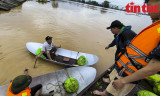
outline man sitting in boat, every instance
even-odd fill
[[[35,57],[38,58],[42,55],[43,55],[48,59],[52,61],[54,61],[52,60],[56,57],[54,56],[58,56],[56,53],[57,49],[61,47],[61,46],[58,47],[54,45],[53,40],[52,42],[52,37],[51,36],[47,36],[45,39],[46,41],[43,45],[41,51],[41,53],[37,56]]]
[[[120,57],[116,60],[115,65],[118,67],[114,69],[109,76],[110,79],[109,79],[108,83],[110,83],[107,87],[103,92],[97,91],[99,90],[94,91],[94,94],[105,96],[108,96],[109,92],[110,93],[115,96],[124,96],[128,94],[135,86],[136,81],[141,80],[147,77],[155,74],[159,72],[160,70],[160,20],[158,20],[143,30],[127,45],[126,50],[125,52],[118,54],[119,56]],[[157,20],[157,18],[160,19],[160,8],[159,6],[158,12],[159,11],[158,13],[151,13],[149,14],[152,19]],[[160,1],[154,0],[144,0],[150,5],[156,5],[160,6],[160,2]]]
[[[29,88],[29,86],[32,81],[32,77],[28,75],[28,69],[25,69],[24,74],[26,75],[21,75],[16,77],[10,84],[8,88],[7,95],[8,96],[39,96],[40,94],[41,88],[42,90],[42,86],[43,85],[39,84],[31,88]]]

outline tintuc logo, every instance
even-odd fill
[[[145,4],[141,6],[137,5],[133,5],[135,4],[132,2],[126,5],[126,9],[127,13],[140,13],[142,11],[144,13],[148,12],[149,13],[154,13],[152,12],[159,13],[159,9],[158,11],[159,6],[158,5],[152,6],[154,5],[147,5]]]

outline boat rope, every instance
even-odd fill
[[[46,90],[50,90],[51,88],[55,86],[55,89],[50,91],[48,94],[52,94],[50,95],[54,96],[55,93],[61,94],[63,96],[62,94],[63,86],[62,88],[63,83],[59,81],[56,83],[56,85],[52,83],[48,83],[46,86]],[[52,85],[49,87],[47,86]],[[59,84],[60,83],[62,84]]]
[[[78,57],[77,59],[79,53],[78,51],[76,58],[78,61]]]
[[[69,75],[69,74],[65,68],[67,74],[70,79],[71,77]],[[73,86],[75,87],[75,84],[72,83],[72,80],[70,80]],[[76,94],[76,96],[78,95],[77,91],[75,92]]]
[[[55,93],[61,94],[61,96],[63,96],[62,91],[64,89],[63,86],[63,82],[59,81],[55,84],[51,83],[48,83],[46,86],[46,90],[50,90],[51,88],[55,86],[55,89],[50,91],[48,94],[51,94],[51,96],[54,96]],[[69,74],[65,68],[66,73],[68,78],[72,78],[69,76]],[[72,80],[70,80],[73,86],[75,87],[75,84],[72,83]],[[76,96],[78,95],[77,91],[75,92],[76,94]],[[49,85],[50,85],[52,86],[48,88]],[[58,89],[58,87],[59,87],[59,88]]]

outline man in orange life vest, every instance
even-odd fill
[[[16,77],[10,84],[8,88],[7,95],[8,96],[39,96],[40,95],[40,91],[42,87],[42,86],[43,85],[39,84],[31,88],[29,88],[29,86],[32,81],[32,77],[26,74],[28,74],[28,69],[25,69],[24,74],[25,72],[25,75],[21,75]]]
[[[153,21],[157,21],[151,25],[146,28],[139,33],[128,45],[125,52],[119,54],[119,58],[116,59],[116,65],[117,65],[119,69],[117,71],[113,70],[110,75],[110,83],[107,88],[107,89],[102,92],[101,92],[97,90],[93,92],[98,95],[107,96],[109,92],[110,93],[115,96],[124,96],[127,94],[135,87],[133,83],[132,85],[131,82],[133,82],[144,79],[144,78],[155,74],[160,71],[160,19],[160,7],[159,8],[159,13],[149,13],[149,14]],[[160,6],[160,2],[159,0],[145,0],[146,3],[155,6],[153,5],[158,5]]]

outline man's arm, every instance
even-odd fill
[[[147,66],[143,68],[128,76],[121,79],[123,83],[126,83],[124,84],[128,83],[140,80],[145,78],[146,77],[153,75],[159,72],[160,70],[160,61],[156,60],[157,59],[152,59]]]
[[[152,59],[149,64],[145,67],[128,76],[121,79],[116,80],[112,81],[114,82],[112,83],[115,89],[119,89],[123,88],[125,84],[140,80],[144,79],[144,78],[155,74],[160,71],[160,61],[156,60],[157,59]]]
[[[55,46],[51,49],[55,50],[53,51],[56,52],[58,48],[61,48],[61,44],[60,46],[53,45]]]
[[[35,57],[38,58],[45,52],[45,45],[43,45],[40,53],[38,56]]]
[[[109,44],[109,47],[112,47],[116,45],[116,39],[115,39],[112,41],[113,42]]]
[[[115,46],[116,44],[116,39],[115,39],[111,42],[113,43],[111,43],[107,46],[105,48],[106,50],[110,48],[111,47]]]
[[[45,51],[41,51],[41,53],[37,56],[36,57],[37,60],[44,52]]]
[[[37,56],[40,57],[44,52],[45,51],[40,51],[42,52]]]
[[[50,53],[51,52],[47,51],[47,57],[50,58],[48,59],[52,61],[52,59],[50,55]]]

